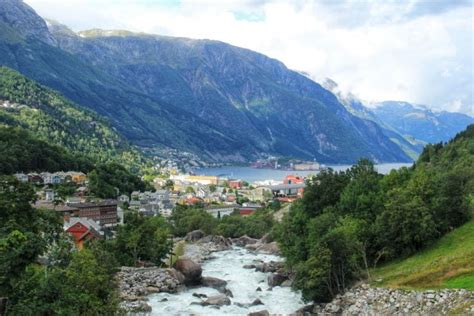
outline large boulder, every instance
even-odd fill
[[[217,306],[230,305],[231,303],[230,299],[225,295],[223,294],[219,294],[214,296],[209,296],[201,305],[205,306],[208,305],[215,305]]]
[[[202,270],[201,266],[190,259],[186,258],[179,258],[174,265],[174,268],[180,272],[184,275],[184,283],[187,285],[196,285],[200,283],[201,279]]]
[[[245,235],[238,238],[232,239],[232,242],[236,245],[242,247],[244,247],[250,244],[256,244],[259,240],[252,238],[246,235]]]
[[[229,249],[232,245],[232,241],[228,238],[218,235],[209,235],[200,239],[199,242],[204,244],[206,243],[214,245],[211,247],[213,251],[217,251]]]
[[[280,250],[278,244],[275,242],[272,242],[264,244],[259,243],[253,244],[248,244],[245,248],[251,251],[254,251],[267,254],[279,255],[280,254]]]
[[[285,281],[288,279],[287,275],[284,275],[286,274],[276,272],[269,275],[268,280],[268,285],[272,287],[279,286]]]
[[[185,238],[185,241],[192,242],[198,241],[199,240],[205,236],[204,232],[201,230],[195,230],[188,233]]]
[[[225,280],[220,279],[213,277],[202,277],[201,280],[201,285],[204,286],[213,288],[217,290],[222,293],[224,293],[226,289],[227,283]]]

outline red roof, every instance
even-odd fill
[[[239,215],[250,215],[254,213],[255,211],[255,209],[240,209],[239,213],[241,214]]]

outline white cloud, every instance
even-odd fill
[[[195,0],[137,1],[123,0],[25,0],[42,16],[51,18],[70,26],[76,31],[95,27],[113,29],[123,29],[174,36],[215,39],[261,52],[282,61],[290,68],[306,71],[319,80],[329,77],[338,82],[341,88],[369,101],[384,100],[403,100],[448,110],[459,110],[474,115],[473,100],[474,81],[473,58],[473,7],[471,0],[444,1],[436,0],[381,1],[341,0],[331,1],[299,0],[291,1],[247,0],[243,1]]]

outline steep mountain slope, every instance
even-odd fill
[[[459,113],[441,112],[434,112],[422,106],[416,106],[406,102],[386,101],[378,104],[373,111],[377,118],[389,125],[403,135],[410,135],[418,139],[428,143],[437,143],[443,141],[447,141],[470,124],[474,124],[474,118],[464,114]]]
[[[181,39],[124,32],[92,30],[77,35],[63,26],[51,22],[49,35],[33,32],[17,21],[26,18],[36,21],[26,24],[46,24],[39,16],[30,16],[31,10],[19,0],[7,0],[7,4],[26,14],[18,18],[5,18],[5,8],[0,6],[0,23],[3,23],[0,39],[0,63],[12,67],[44,84],[57,89],[76,102],[109,117],[111,122],[123,135],[136,144],[154,149],[168,147],[195,152],[208,159],[242,161],[270,154],[314,158],[322,162],[353,162],[362,156],[378,161],[409,161],[408,156],[393,142],[383,134],[376,123],[353,116],[340,103],[334,95],[309,79],[286,68],[282,63],[257,53],[216,41]]]
[[[215,41],[182,39],[131,33],[120,31],[107,31],[95,30],[83,32],[77,37],[71,32],[64,32],[64,27],[52,25],[51,29],[61,47],[89,62],[104,68],[130,83],[139,85],[140,89],[156,100],[172,104],[209,122],[224,135],[230,132],[240,139],[244,139],[265,151],[275,152],[285,155],[294,155],[328,161],[354,160],[358,157],[366,155],[373,159],[401,159],[398,147],[387,139],[378,136],[378,127],[371,122],[358,119],[348,113],[333,95],[314,82],[286,68],[282,63],[257,53]]]
[[[89,110],[83,109],[72,103],[59,94],[38,84],[15,71],[5,67],[0,67],[0,124],[21,127],[31,132],[40,139],[49,143],[68,149],[72,152],[84,155],[96,161],[105,161],[116,160],[131,167],[138,167],[144,160],[141,154],[132,148],[125,139],[109,126],[108,122]]]
[[[395,143],[409,156],[415,161],[423,149],[424,142],[417,140],[413,136],[400,134],[396,129],[377,117],[373,111],[366,106],[355,96],[350,93],[345,95],[339,88],[336,82],[328,78],[326,78],[322,85],[337,96],[338,100],[345,106],[348,111],[354,115],[363,119],[372,121],[376,123],[381,127],[383,134],[393,141]]]

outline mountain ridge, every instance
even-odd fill
[[[22,33],[13,34],[26,39],[20,43],[12,43],[7,36],[0,36],[0,63],[15,69],[51,88],[56,89],[75,102],[109,118],[113,126],[131,142],[152,152],[169,148],[196,153],[205,159],[217,161],[248,161],[267,155],[293,156],[333,163],[349,163],[365,157],[378,162],[411,161],[398,145],[383,134],[377,123],[351,115],[334,95],[313,81],[289,69],[281,62],[261,54],[221,42],[156,36],[131,36],[126,32],[105,37],[79,35],[55,23],[45,23],[41,17],[28,15],[31,19],[42,20],[54,41],[54,46],[47,36],[37,37]],[[7,0],[19,7],[25,6],[23,2],[16,0]],[[15,26],[11,17],[0,21]],[[95,35],[104,33],[96,30]]]

